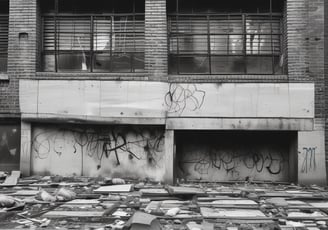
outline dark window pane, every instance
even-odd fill
[[[244,57],[234,56],[212,56],[211,58],[211,62],[212,74],[243,74],[245,71],[245,66]]]
[[[8,43],[8,15],[0,15],[0,72],[6,72],[7,70],[7,61]]]
[[[209,58],[205,56],[184,57],[182,57],[180,56],[179,61],[179,73],[184,74],[190,73],[199,74],[208,74],[209,72]]]
[[[112,57],[112,71],[115,72],[131,72],[132,67],[131,66],[132,59],[131,58],[131,54],[129,53],[114,53]]]
[[[273,74],[272,63],[272,57],[258,56],[248,56],[246,61],[247,63],[247,74]]]
[[[94,72],[109,72],[110,70],[110,54],[106,54],[108,53],[104,54],[94,54],[93,69]]]
[[[285,70],[285,65],[286,67],[285,61],[282,55],[278,56],[274,56],[274,68],[275,74],[284,74]]]
[[[1,0],[0,3],[0,13],[3,14],[8,14],[9,12],[9,0]]]
[[[81,72],[85,71],[89,71],[90,67],[89,65],[90,61],[90,57],[88,55],[81,53],[78,54],[74,53],[72,54],[59,54],[58,57],[58,71],[77,71]]]
[[[170,55],[169,58],[168,62],[169,66],[168,65],[169,69],[169,74],[178,74],[178,69],[177,71],[178,65],[178,60],[177,56],[173,55]]]
[[[55,70],[55,55],[53,54],[46,54],[42,55],[42,71],[49,72],[54,72]]]
[[[144,53],[134,53],[133,56],[133,66],[134,72],[143,72],[144,70]]]
[[[0,55],[0,72],[6,72],[7,70],[7,55]]]

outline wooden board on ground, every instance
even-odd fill
[[[95,211],[51,211],[46,213],[41,217],[53,218],[68,217],[101,217],[103,214],[103,212]]]
[[[228,209],[217,209],[211,208],[201,207],[201,213],[204,218],[266,218],[265,214],[263,213],[259,210],[243,209],[244,210]]]
[[[21,172],[19,171],[12,171],[11,175],[6,177],[5,181],[1,184],[0,185],[0,186],[5,187],[9,187],[17,185],[18,181],[20,177]]]
[[[104,194],[115,193],[120,193],[131,192],[133,189],[133,185],[131,184],[126,184],[122,185],[119,185],[103,186],[93,191],[96,193]]]
[[[86,205],[84,204],[92,205],[96,205],[100,203],[100,201],[99,200],[91,199],[77,199],[64,203],[67,205]]]
[[[328,209],[328,202],[317,202],[315,203],[309,203],[310,205],[316,208],[324,209]]]
[[[184,187],[178,186],[180,187],[174,186],[168,186],[168,191],[170,194],[177,195],[188,195],[192,194],[199,195],[204,195],[206,194],[205,191],[199,188],[191,187]]]
[[[140,192],[142,196],[159,196],[159,195],[163,196],[167,196],[168,194],[168,192],[164,189],[141,189]]]

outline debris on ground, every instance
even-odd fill
[[[146,180],[135,180],[127,178],[102,178],[49,176],[43,177],[37,176],[25,178],[18,178],[19,172],[9,174],[2,172],[0,179],[0,184],[7,180],[7,186],[0,186],[0,229],[17,229],[21,228],[38,229],[125,229],[136,230],[140,229],[163,230],[214,230],[218,229],[241,230],[255,229],[276,230],[307,229],[312,230],[327,229],[328,213],[328,189],[317,185],[305,186],[283,183],[267,183],[251,180],[247,182],[212,183],[199,181],[180,181],[181,183],[175,186],[168,186],[156,181]],[[8,180],[10,176],[16,177],[16,182],[13,178]]]

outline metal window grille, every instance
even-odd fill
[[[8,47],[8,15],[2,15],[4,14],[0,15],[0,72],[6,72],[7,70],[7,65]]]
[[[243,13],[225,14],[201,13],[197,14],[177,13],[168,15],[169,58],[169,69],[171,74],[283,74],[284,60],[282,53],[282,38],[283,30],[282,13],[270,13],[256,13],[251,14]]]
[[[62,14],[57,13],[51,14],[43,15],[43,71],[65,72],[69,71],[86,72],[142,72],[144,69],[144,14],[137,13],[121,14]]]

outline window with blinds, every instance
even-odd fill
[[[8,15],[0,14],[0,72],[6,72],[7,70],[7,62],[8,44]]]
[[[144,15],[139,13],[125,13],[81,14],[59,14],[43,15],[43,71],[68,72],[74,71],[83,72],[140,72],[144,70]]]
[[[281,13],[273,13],[272,11],[268,13],[225,13],[208,11],[195,13],[191,12],[186,12],[177,4],[177,11],[168,15],[169,58],[169,69],[171,74],[282,74],[284,70],[283,39],[283,18]],[[183,12],[179,14],[179,10]]]

